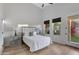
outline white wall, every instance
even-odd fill
[[[53,4],[53,5],[45,7],[43,10],[44,11],[43,16],[43,20],[47,20],[50,19],[51,20],[55,18],[59,17],[63,18],[60,20],[62,20],[61,25],[61,35],[60,36],[56,36],[53,34],[53,30],[51,28],[51,34],[50,35],[53,41],[64,44],[74,45],[78,47],[79,47],[79,45],[75,44],[71,44],[68,40],[68,27],[67,20],[67,16],[69,16],[79,14],[79,4]],[[67,35],[65,34],[66,32],[67,34]],[[64,28],[66,28],[67,26],[67,29]],[[50,23],[50,25],[51,25],[51,24]]]
[[[3,12],[3,4],[0,4],[0,32],[2,32],[2,24]]]
[[[3,5],[4,4],[0,3],[0,21],[3,17]]]
[[[42,24],[42,17],[41,13],[42,15],[42,10],[34,5],[30,3],[7,3],[9,4],[4,4],[4,12],[5,18],[8,22],[14,26],[17,26],[17,24],[24,24],[35,25]]]
[[[3,45],[3,41],[2,30],[2,24],[3,12],[3,4],[0,4],[0,45]]]

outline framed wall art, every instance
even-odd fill
[[[74,43],[79,43],[79,15],[75,15],[73,16],[69,16],[68,19],[68,36],[70,41]]]

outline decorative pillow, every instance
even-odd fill
[[[33,36],[33,32],[29,32],[29,36]]]
[[[33,32],[33,35],[36,36],[38,34],[35,32]]]

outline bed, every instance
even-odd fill
[[[23,37],[23,42],[29,46],[30,47],[30,51],[33,52],[37,51],[46,47],[50,45],[51,41],[50,37],[38,35],[29,36],[25,35]]]

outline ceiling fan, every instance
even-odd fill
[[[42,6],[43,7],[46,5],[43,3]],[[51,5],[54,3],[47,3]]]

